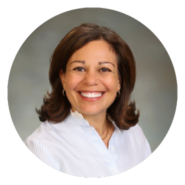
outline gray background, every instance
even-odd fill
[[[105,26],[117,32],[128,44],[133,52],[136,60],[137,72],[137,78],[134,91],[131,99],[136,101],[136,107],[140,110],[141,114],[139,124],[142,128],[150,144],[152,151],[156,149],[167,134],[173,119],[176,107],[177,95],[177,87],[174,69],[168,54],[164,47],[155,35],[145,26],[136,20],[122,13],[106,9],[92,8],[85,8],[71,11],[61,14],[47,21],[34,31],[26,40],[21,47],[16,56],[10,72],[8,87],[8,98],[10,113],[16,129],[22,140],[25,140],[40,124],[35,108],[40,108],[44,94],[51,89],[49,84],[48,73],[51,54],[59,42],[65,35],[69,31],[74,27],[87,22],[97,24],[101,26]]]

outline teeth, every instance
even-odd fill
[[[92,98],[99,97],[103,94],[101,93],[82,93],[81,91],[81,95],[85,97]]]

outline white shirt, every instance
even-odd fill
[[[139,125],[132,127],[128,130],[121,130],[117,127],[113,121],[111,122],[115,125],[115,130],[112,135],[109,141],[109,146],[107,148],[96,130],[84,119],[82,115],[77,112],[71,112],[70,114],[63,122],[56,124],[51,123],[47,121],[42,123],[38,129],[31,135],[25,140],[25,143],[30,150],[41,160],[50,166],[62,172],[76,176],[91,177],[98,177],[109,176],[123,172],[135,166],[141,162],[148,157],[151,153],[150,147]]]

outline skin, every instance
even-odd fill
[[[61,70],[59,75],[65,91],[66,91],[66,95],[71,104],[72,112],[77,111],[82,114],[84,118],[88,121],[91,126],[93,126],[102,138],[106,136],[104,143],[108,148],[108,142],[114,130],[114,126],[106,119],[106,112],[108,108],[114,101],[117,95],[117,93],[120,89],[120,85],[118,73],[117,60],[116,54],[108,43],[102,40],[92,41],[81,48],[74,53],[70,58],[67,64],[65,73]],[[100,98],[84,98],[79,92],[88,93],[104,93]]]

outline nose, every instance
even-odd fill
[[[85,74],[83,82],[86,84],[91,86],[99,84],[98,83],[98,73],[97,75],[96,71],[92,70],[87,72],[85,73],[87,74]]]

